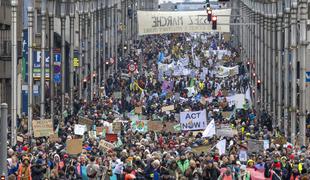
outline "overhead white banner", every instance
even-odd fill
[[[230,67],[218,66],[217,77],[222,78],[230,76],[238,75],[239,73],[239,66],[237,65],[233,67]]]
[[[181,129],[184,130],[197,130],[206,129],[207,123],[206,112],[204,109],[203,111],[199,111],[185,112],[181,112],[180,115],[180,119]]]
[[[138,27],[139,35],[161,34],[170,33],[196,32],[209,32],[213,31],[212,28],[212,23],[209,23],[206,11],[137,11],[138,19]],[[222,9],[218,10],[213,10],[213,14],[217,16],[217,30],[214,31],[223,32],[230,32],[230,24],[229,26],[230,21],[231,9]]]

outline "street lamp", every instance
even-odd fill
[[[82,53],[83,49],[82,44],[83,46],[83,36],[82,27],[84,18],[83,15],[83,5],[84,1],[83,0],[79,0],[78,3],[78,7],[79,23],[79,60],[80,64],[79,69],[79,87],[79,99],[82,99],[82,86],[83,84],[81,80],[83,77],[82,73],[83,73],[82,69],[83,65],[83,58]]]
[[[61,113],[63,117],[63,112],[65,111],[64,107],[65,107],[65,71],[65,36],[65,32],[66,14],[66,0],[61,0],[61,14],[60,12],[61,18],[61,55],[62,59],[61,66],[61,79],[62,77],[61,84]]]
[[[53,123],[54,117],[54,78],[54,54],[53,50],[54,46],[54,18],[56,6],[56,1],[54,0],[48,0],[48,6],[49,24],[49,34],[50,56],[50,87],[51,109],[50,107],[51,119]]]
[[[73,84],[74,75],[73,71],[74,69],[73,65],[74,51],[74,27],[75,9],[75,0],[70,0],[70,10],[69,14],[70,20],[70,58],[69,62],[70,76],[70,84],[69,82],[70,88],[70,105],[71,113],[73,113],[73,108],[74,96],[73,98],[74,82]]]
[[[41,90],[40,95],[41,93],[40,110],[40,119],[43,120],[44,120],[45,116],[45,68],[46,60],[45,62],[46,54],[45,56],[46,48],[46,7],[46,0],[42,0],[41,9],[42,23],[41,44],[41,82],[40,84],[41,88],[40,88]]]

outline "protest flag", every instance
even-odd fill
[[[226,150],[226,139],[224,139],[220,141],[216,144],[216,148],[219,150],[219,155],[225,154]]]
[[[215,127],[215,125],[214,118],[208,125],[204,131],[203,133],[203,137],[211,137],[216,134]]]

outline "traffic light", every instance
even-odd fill
[[[217,16],[212,16],[212,30],[216,30],[217,28]]]
[[[5,180],[5,176],[2,175],[0,179],[1,180]]]
[[[86,89],[87,87],[87,80],[85,78],[83,81],[83,88]]]
[[[210,10],[207,10],[208,19],[209,23],[211,22],[212,14],[212,10],[208,9]]]
[[[206,0],[206,3],[207,7],[211,7],[210,6],[209,0]]]
[[[261,80],[257,80],[257,89],[260,90],[261,86]]]

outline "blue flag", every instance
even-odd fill
[[[157,63],[161,63],[164,59],[164,53],[163,52],[159,52]]]

